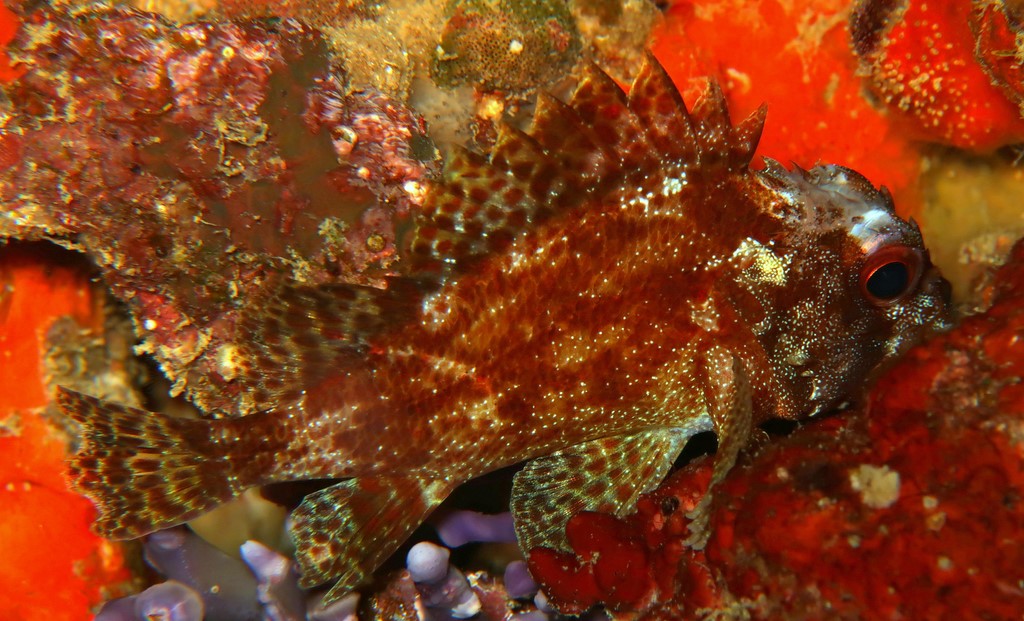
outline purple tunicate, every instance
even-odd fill
[[[443,543],[452,549],[473,542],[506,543],[515,543],[516,539],[511,512],[496,514],[484,514],[471,511],[455,511],[443,518],[437,526],[438,533]]]
[[[456,568],[448,564],[450,554],[447,549],[429,542],[421,542],[412,547],[407,557],[407,567],[425,606],[430,610],[442,612],[447,616],[457,619],[465,619],[475,615],[481,610],[481,602],[464,575]]]
[[[307,617],[308,621],[358,621],[357,612],[359,601],[359,593],[353,593],[335,602],[326,607],[322,607],[322,602],[314,600],[310,605]]]
[[[107,602],[96,615],[93,621],[137,621],[137,617],[135,613],[135,601],[138,595],[132,595]]]
[[[136,617],[148,621],[202,621],[204,616],[204,607],[202,599],[195,591],[183,584],[175,581],[168,581],[148,588],[137,596],[134,602],[134,610]]]
[[[555,613],[557,612],[552,606],[543,591],[538,591],[534,598],[535,605],[539,611],[550,613]]]
[[[448,611],[451,616],[456,619],[467,619],[476,615],[481,609],[482,605],[476,593],[472,589],[465,577],[460,571],[452,569],[452,573],[457,574],[457,577],[453,578],[452,583],[455,587],[451,589],[452,592],[446,598],[451,602],[448,606]]]
[[[531,576],[524,561],[513,561],[508,564],[505,570],[504,577],[505,590],[512,599],[522,599],[531,598],[538,592],[538,585]]]
[[[239,547],[242,558],[258,580],[257,593],[259,600],[264,606],[264,611],[267,621],[305,621],[305,595],[299,587],[293,562],[288,558],[256,541],[248,540]]]
[[[412,547],[407,555],[407,568],[414,582],[421,583],[438,583],[447,575],[450,553],[448,549],[429,542],[420,542]]]

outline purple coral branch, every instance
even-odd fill
[[[257,578],[257,598],[263,606],[265,618],[269,621],[304,621],[306,617],[305,595],[298,584],[298,573],[294,562],[290,559],[270,548],[256,541],[250,540],[241,545],[240,552],[243,560]]]
[[[534,597],[537,593],[539,589],[538,585],[529,573],[526,563],[523,561],[513,561],[507,565],[504,574],[504,582],[506,591],[509,597],[515,599],[528,599]]]
[[[427,609],[435,613],[434,618],[444,618],[465,619],[476,615],[481,610],[481,602],[463,573],[449,563],[450,553],[448,549],[429,542],[421,542],[412,547],[407,556],[407,568]]]
[[[202,598],[195,590],[177,581],[168,581],[153,586],[136,595],[112,601],[105,605],[95,618],[96,621],[203,621],[205,610]]]
[[[493,515],[479,513],[471,511],[454,511],[443,518],[437,525],[438,534],[444,544],[451,548],[459,547],[468,543],[478,542],[497,543],[516,543],[516,538],[511,513],[507,512]]]
[[[243,562],[226,554],[184,527],[178,527],[154,533],[147,537],[144,543],[144,555],[147,562],[165,576],[189,586],[201,595],[209,617],[226,621],[247,621],[260,618],[263,608],[256,596],[258,580]]]

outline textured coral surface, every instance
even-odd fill
[[[901,2],[863,0],[858,2],[853,24],[853,48],[860,58],[871,87],[898,121],[919,136],[967,149],[985,151],[1024,140],[1024,120],[1021,115],[1019,16],[1012,3],[994,2],[905,0]]]
[[[0,234],[25,238],[69,237],[102,268],[115,295],[128,304],[147,346],[170,377],[207,411],[246,412],[252,405],[229,384],[235,373],[232,343],[237,309],[254,303],[284,277],[299,282],[367,280],[395,260],[395,214],[407,214],[420,195],[418,183],[435,157],[428,140],[420,162],[415,146],[422,137],[421,121],[403,105],[371,90],[348,93],[341,74],[331,69],[320,34],[294,22],[200,23],[180,28],[154,15],[100,6],[69,14],[59,10],[43,10],[27,15],[12,48],[26,73],[5,90],[11,104],[3,122],[2,151],[15,154],[0,172]]]

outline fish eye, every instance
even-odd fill
[[[884,306],[897,302],[916,289],[923,268],[923,258],[919,250],[905,246],[891,246],[877,249],[869,256],[861,272],[860,282],[862,293],[873,303],[879,306]]]
[[[899,261],[890,261],[877,268],[868,278],[865,284],[866,291],[872,296],[881,300],[890,300],[899,297],[905,289],[909,281],[909,271],[907,265]]]

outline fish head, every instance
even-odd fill
[[[915,344],[933,333],[951,328],[950,286],[931,262],[917,224],[897,216],[890,193],[883,187],[876,188],[858,172],[836,165],[820,165],[806,171],[796,167],[791,171],[768,159],[764,170],[755,173],[756,181],[768,191],[771,213],[782,221],[766,253],[763,247],[746,257],[746,272],[756,277],[739,278],[746,296],[758,299],[759,340],[771,370],[786,398],[777,407],[777,414],[788,418],[810,416],[834,409],[860,393],[868,381]]]

